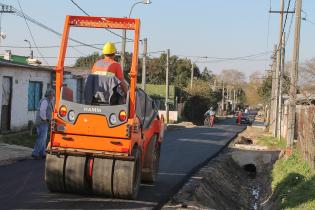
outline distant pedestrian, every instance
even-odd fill
[[[54,94],[55,96],[54,90],[50,89],[48,89],[45,94],[44,98],[40,100],[38,110],[36,114],[36,125],[37,137],[32,154],[33,159],[41,159],[46,157],[46,151],[45,153],[48,130],[50,121],[52,117],[53,108],[53,104]]]
[[[240,126],[241,123],[241,120],[243,115],[241,109],[238,113],[237,118],[237,122]]]
[[[204,114],[208,119],[207,119],[209,122],[210,127],[213,127],[214,126],[215,114],[216,114],[214,110],[213,111],[213,107],[209,107],[211,108]]]

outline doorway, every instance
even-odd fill
[[[2,84],[2,94],[1,113],[1,126],[0,128],[1,132],[5,132],[10,130],[11,120],[11,110],[12,92],[12,77],[3,77]]]

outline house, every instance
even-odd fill
[[[25,57],[20,56],[16,57],[5,54],[4,59],[0,59],[0,132],[3,133],[9,131],[17,131],[28,127],[29,123],[35,121],[37,107],[47,88],[51,87],[52,81],[51,81],[53,69],[39,66],[28,65]]]
[[[75,102],[82,103],[83,101],[84,82],[91,70],[85,67],[65,67],[64,70],[64,83],[67,87],[71,89],[73,93],[73,98]]]

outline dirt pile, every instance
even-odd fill
[[[225,153],[212,160],[208,165],[204,167],[189,180],[185,185],[163,209],[177,208],[200,209],[248,209],[252,202],[252,196],[248,187],[248,176],[246,172],[232,160],[231,156]]]

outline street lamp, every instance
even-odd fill
[[[125,62],[125,58],[126,42],[126,31],[124,28],[122,36],[122,43],[121,47],[122,45],[121,52],[121,66],[124,71]],[[134,7],[138,4],[151,4],[151,0],[145,0],[137,2],[136,2],[132,5],[130,9],[128,18],[130,18]]]
[[[30,54],[30,58],[33,59],[33,52],[32,48],[31,43],[29,40],[25,39],[24,41],[28,43],[29,44]]]
[[[128,18],[129,17],[130,18],[133,8],[138,4],[151,4],[151,1],[149,0],[145,0],[137,2],[132,5],[130,10]]]

